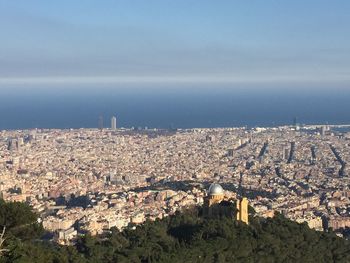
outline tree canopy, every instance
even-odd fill
[[[131,226],[120,232],[116,229],[111,229],[110,233],[106,235],[93,237],[88,235],[79,238],[74,246],[60,246],[37,238],[43,233],[41,228],[36,223],[36,216],[26,205],[17,203],[5,203],[0,200],[0,224],[9,228],[5,245],[10,250],[0,258],[0,262],[61,262],[65,263],[120,262],[148,263],[155,262],[196,262],[200,263],[245,262],[350,262],[350,242],[337,236],[331,232],[318,232],[311,229],[305,224],[294,223],[278,213],[274,218],[266,219],[251,216],[249,226],[230,217],[204,218],[200,216],[200,208],[195,208],[179,212],[162,220],[148,221],[141,225]],[[28,228],[32,230],[14,232],[16,227]],[[33,236],[29,239],[28,231]]]

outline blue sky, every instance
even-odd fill
[[[0,0],[0,88],[16,85],[67,85],[135,83],[139,84],[166,83],[232,83],[260,85],[275,84],[294,84],[332,87],[347,86],[350,82],[350,2],[346,0],[295,0],[291,1],[265,0],[219,0],[158,0],[96,1],[86,0],[76,1]]]

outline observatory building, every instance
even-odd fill
[[[217,183],[212,183],[209,188],[207,195],[204,200],[204,205],[203,212],[204,216],[209,217],[226,215],[224,216],[235,216],[238,221],[241,221],[247,224],[249,223],[248,214],[248,200],[244,197],[240,199],[237,199],[236,204],[236,209],[234,209],[234,203],[228,200],[225,200],[225,196],[224,191],[221,185]],[[236,213],[236,215],[233,214]]]

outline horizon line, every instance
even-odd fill
[[[39,85],[43,84],[47,85],[64,84],[143,84],[177,84],[175,83],[184,84],[196,84],[194,83],[203,84],[207,83],[210,84],[286,84],[333,84],[350,84],[350,74],[337,74],[330,76],[325,75],[308,77],[304,75],[282,75],[280,74],[275,76],[243,75],[226,75],[209,75],[205,76],[199,75],[170,75],[166,76],[148,75],[128,75],[122,76],[114,75],[92,76],[76,75],[78,76],[44,76],[22,77],[0,77],[0,85],[34,84]]]

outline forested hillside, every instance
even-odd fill
[[[62,247],[40,239],[44,233],[43,229],[36,221],[36,216],[27,205],[16,203],[6,203],[0,200],[0,226],[6,226],[5,241],[2,245],[2,256],[0,262],[134,262],[253,262],[350,262],[350,243],[344,239],[338,237],[333,233],[323,233],[312,230],[305,224],[298,224],[286,219],[281,215],[277,215],[272,219],[251,218],[251,224],[247,225],[225,217],[209,219],[205,219],[200,216],[200,208],[194,208],[164,219],[129,228],[121,232],[114,229],[107,236],[92,237],[88,235],[79,239],[75,246]]]

